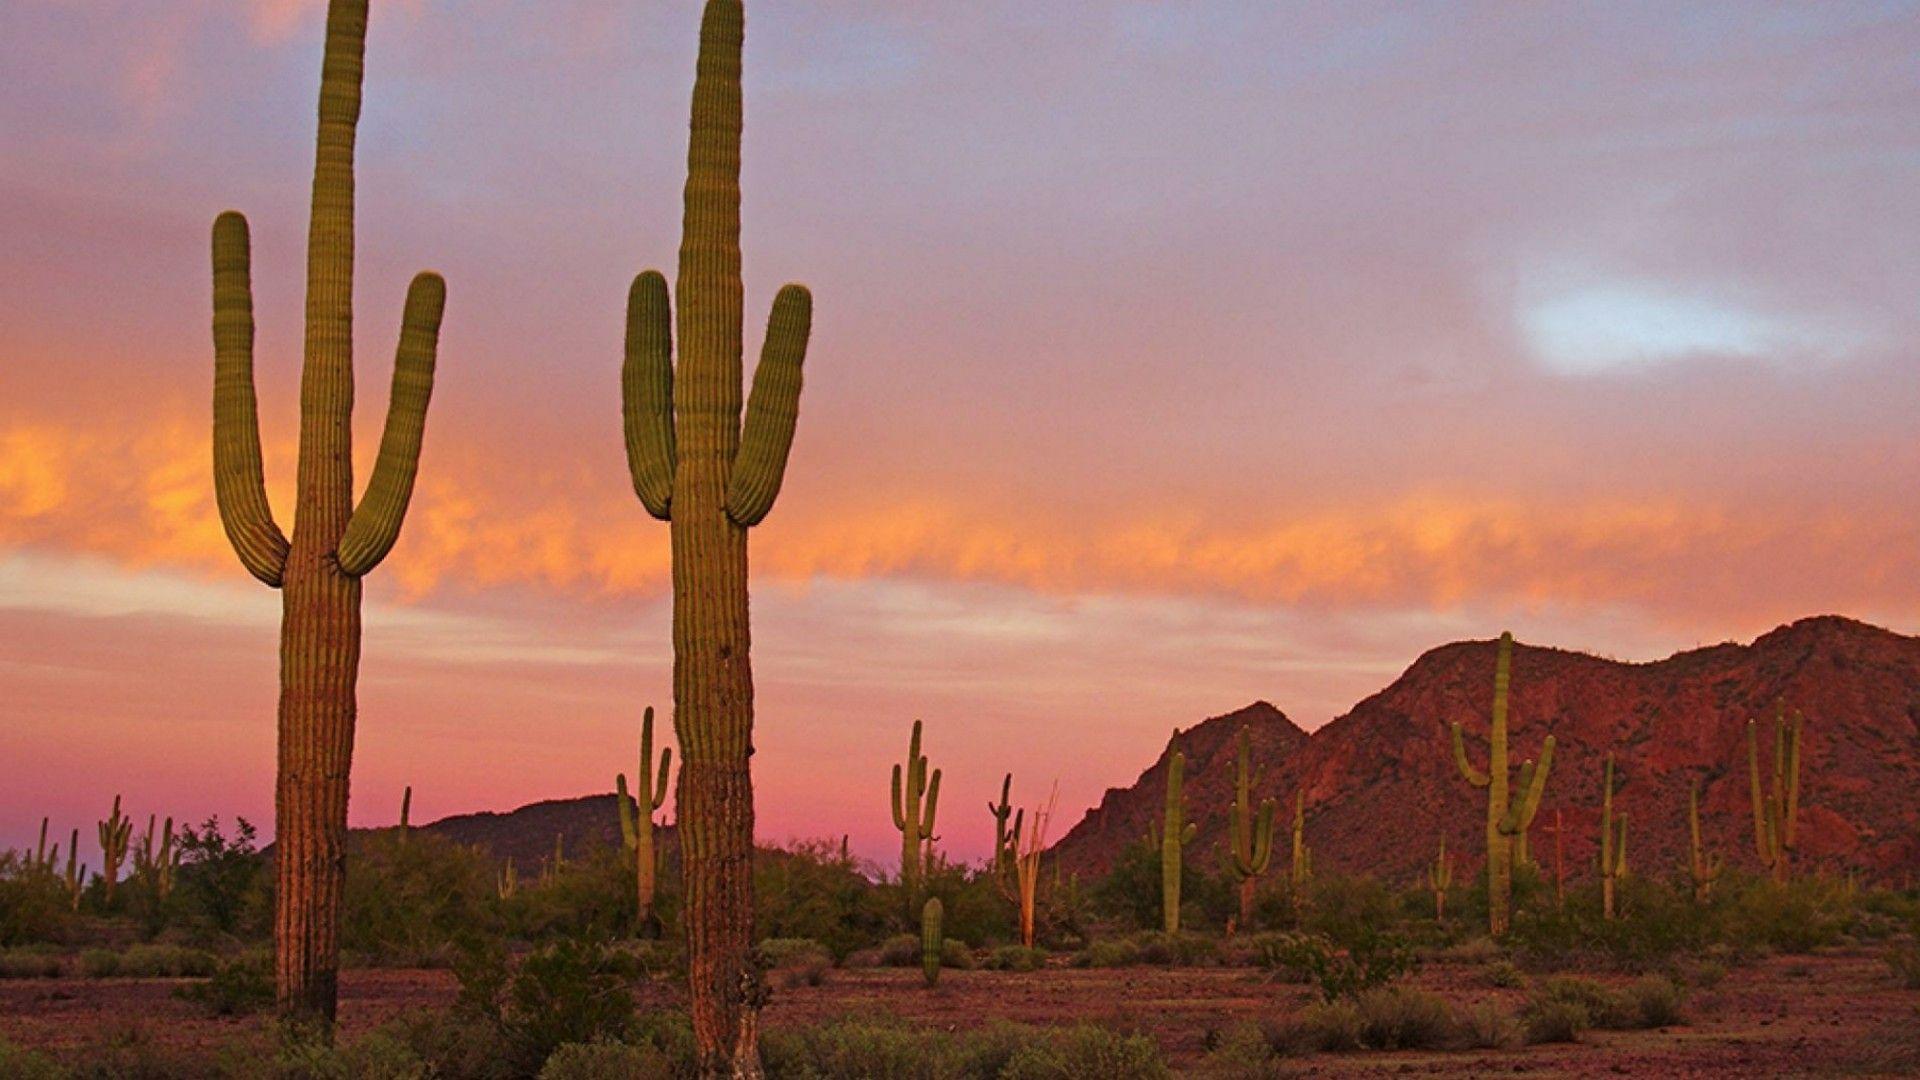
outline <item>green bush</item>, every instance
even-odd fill
[[[0,950],[0,979],[43,978],[56,978],[64,973],[64,964],[59,954],[45,947],[25,946]]]
[[[1482,1002],[1463,1012],[1460,1021],[1461,1039],[1471,1049],[1498,1049],[1513,1045],[1518,1034],[1514,1018],[1493,1002]]]
[[[983,966],[989,970],[1004,971],[1035,971],[1045,966],[1048,954],[1045,950],[1017,945],[1005,945],[992,950],[987,956]]]
[[[209,817],[199,828],[183,827],[178,842],[180,856],[172,902],[186,923],[218,933],[232,935],[266,931],[269,915],[265,858],[256,850],[256,828],[244,818],[236,818],[234,836],[226,837],[218,817]]]
[[[1405,939],[1374,930],[1354,934],[1354,944],[1343,952],[1326,936],[1306,933],[1259,935],[1255,942],[1256,959],[1262,966],[1284,970],[1300,980],[1313,983],[1327,1003],[1387,984],[1413,970],[1418,964],[1411,946]]]
[[[1125,1035],[1092,1025],[1083,1024],[1054,1030],[1030,1039],[1017,1048],[997,1073],[1000,1080],[1153,1080],[1171,1075],[1154,1041],[1146,1035]]]
[[[1906,941],[1893,947],[1886,956],[1886,963],[1896,979],[1905,989],[1920,990],[1920,942]]]
[[[1482,973],[1487,984],[1496,988],[1515,989],[1526,985],[1526,976],[1515,964],[1507,960],[1500,960],[1488,965]]]
[[[415,964],[447,949],[461,934],[498,932],[500,922],[496,907],[496,887],[491,862],[477,850],[417,829],[403,834],[396,830],[357,838],[344,893],[342,920],[342,947],[372,961]]]
[[[120,958],[119,954],[103,947],[84,950],[80,955],[80,968],[83,975],[89,978],[103,978],[115,976],[119,972]]]
[[[833,965],[833,957],[824,946],[809,939],[789,938],[775,938],[761,942],[758,947],[760,959],[775,986],[784,988],[802,985],[820,985]]]
[[[0,1037],[0,1075],[15,1080],[65,1080],[70,1074],[66,1070],[44,1055],[18,1047]]]
[[[1522,1013],[1522,1023],[1526,1041],[1530,1044],[1577,1042],[1581,1034],[1593,1025],[1586,1009],[1574,1001],[1546,1001],[1529,1007]]]
[[[460,986],[456,1009],[489,1025],[497,1032],[506,1060],[526,1073],[536,1072],[557,1047],[565,1044],[620,1040],[634,1031],[637,1019],[630,984],[639,972],[630,955],[609,948],[599,938],[561,939],[526,955],[514,968],[497,947],[468,947],[454,967]]]
[[[1361,1021],[1360,1041],[1365,1048],[1375,1050],[1430,1049],[1445,1046],[1455,1041],[1457,1027],[1451,1008],[1445,1000],[1432,993],[1408,987],[1381,987],[1362,992],[1354,999]]]
[[[898,918],[897,892],[874,887],[853,858],[840,856],[838,843],[814,840],[796,843],[778,852],[764,853],[754,860],[754,889],[757,931],[766,938],[806,938],[823,944],[836,960],[883,940]],[[943,900],[948,909],[947,930],[956,936],[967,937],[974,929],[955,917],[956,903]],[[918,965],[917,944],[913,964]]]
[[[1647,1028],[1672,1026],[1684,1022],[1684,995],[1680,986],[1670,978],[1659,976],[1649,976],[1632,982],[1623,992],[1630,1016],[1638,1027]]]
[[[976,1031],[950,1034],[885,1018],[847,1017],[814,1026],[770,1029],[763,1034],[761,1050],[768,1077],[778,1080],[834,1080],[849,1076],[869,1080],[951,1080],[1010,1078],[1014,1080],[1126,1080],[1167,1077],[1167,1068],[1151,1038],[1121,1034],[1091,1025],[1044,1029],[997,1020]]]
[[[69,895],[62,878],[46,867],[34,864],[30,853],[9,850],[0,851],[0,947],[64,940],[69,931],[72,918]]]
[[[213,975],[217,964],[216,958],[208,951],[167,944],[136,944],[127,949],[118,959],[117,974],[122,977],[137,978],[199,978]]]
[[[200,1004],[215,1015],[224,1016],[245,1015],[263,1010],[274,1003],[275,997],[272,958],[271,953],[261,952],[234,957],[220,964],[206,981],[179,988],[175,996]]]
[[[666,1055],[651,1045],[610,1042],[564,1044],[547,1059],[539,1075],[540,1080],[642,1080],[672,1076],[675,1072]]]
[[[1131,966],[1141,963],[1139,949],[1131,939],[1097,939],[1072,957],[1073,967],[1112,968]]]

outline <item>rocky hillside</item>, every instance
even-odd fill
[[[1799,864],[1854,865],[1891,878],[1920,868],[1920,640],[1842,618],[1821,616],[1782,627],[1746,646],[1725,644],[1639,665],[1520,643],[1514,649],[1510,728],[1513,761],[1534,756],[1547,733],[1557,736],[1556,759],[1533,835],[1535,853],[1551,863],[1555,813],[1565,822],[1564,855],[1569,877],[1587,876],[1596,852],[1601,773],[1606,753],[1618,755],[1618,805],[1630,815],[1629,859],[1640,873],[1670,872],[1686,858],[1686,790],[1700,781],[1705,841],[1738,865],[1754,868],[1744,731],[1751,716],[1768,728],[1776,699],[1807,714]],[[1395,682],[1310,736],[1265,702],[1204,722],[1177,736],[1187,756],[1186,808],[1200,829],[1190,852],[1212,867],[1224,851],[1237,729],[1250,727],[1263,773],[1258,791],[1289,809],[1296,789],[1307,793],[1306,832],[1318,867],[1408,880],[1430,859],[1440,836],[1469,863],[1484,846],[1484,795],[1461,780],[1450,757],[1447,727],[1463,721],[1472,759],[1484,766],[1496,647],[1491,640],[1444,645],[1423,655]],[[1065,869],[1083,876],[1102,874],[1122,845],[1136,842],[1162,811],[1168,750],[1164,750],[1131,788],[1113,789],[1054,847]],[[1276,837],[1276,868],[1284,863],[1284,837]]]

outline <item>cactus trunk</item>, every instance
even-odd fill
[[[1770,788],[1763,788],[1755,724],[1750,720],[1747,726],[1750,787],[1754,818],[1755,847],[1760,861],[1777,884],[1788,881],[1790,855],[1796,845],[1797,818],[1799,802],[1800,766],[1804,717],[1796,711],[1789,727],[1783,701],[1776,706],[1773,767]]]
[[[1229,826],[1231,855],[1229,869],[1238,881],[1239,906],[1238,927],[1248,930],[1252,928],[1258,878],[1268,870],[1271,860],[1275,807],[1271,799],[1263,800],[1256,809],[1252,799],[1258,775],[1252,763],[1250,729],[1244,727],[1238,732],[1234,800],[1230,808]]]
[[[1702,840],[1699,813],[1699,786],[1696,780],[1689,788],[1689,805],[1690,869],[1694,885],[1694,893],[1696,901],[1704,902],[1708,899],[1713,885],[1719,878],[1724,868],[1724,860],[1718,856],[1708,856],[1705,852]]]
[[[643,272],[631,286],[622,388],[627,449],[633,489],[651,515],[669,521],[672,553],[675,729],[681,752],[677,799],[692,1019],[698,1070],[702,1076],[760,1077],[757,1015],[766,993],[748,954],[752,943],[753,791],[751,777],[753,702],[748,605],[747,529],[763,520],[778,495],[796,422],[802,363],[811,323],[811,297],[802,286],[786,285],[776,299],[742,422],[743,293],[740,240],[743,6],[740,0],[709,0],[704,10],[692,108],[676,303],[670,305],[663,275]],[[674,362],[672,325],[678,319],[679,363]]]
[[[920,752],[924,725],[916,720],[912,728],[906,764],[893,766],[891,784],[892,820],[902,836],[900,881],[909,920],[920,907],[919,896],[923,875],[931,863],[933,836],[941,778],[940,769],[928,770],[928,758]]]
[[[1613,813],[1614,775],[1614,756],[1608,755],[1604,768],[1600,847],[1600,870],[1602,885],[1603,917],[1610,920],[1616,917],[1616,881],[1626,873],[1626,815]]]
[[[1183,789],[1185,754],[1177,749],[1172,752],[1169,763],[1165,804],[1165,818],[1160,838],[1160,847],[1163,900],[1163,929],[1168,935],[1177,933],[1180,925],[1183,860],[1183,848],[1193,837],[1197,826],[1184,822]]]
[[[273,521],[265,495],[252,373],[253,325],[247,224],[238,213],[222,213],[214,227],[215,482],[223,525],[242,562],[260,581],[282,588],[281,680],[276,791],[276,986],[280,1011],[290,1019],[331,1027],[335,1006],[349,775],[356,717],[356,679],[361,640],[361,578],[385,557],[397,537],[414,484],[445,289],[436,274],[416,276],[407,296],[387,426],[371,481],[357,509],[353,502],[351,455],[355,131],[360,112],[368,0],[332,0],[328,10],[309,236],[305,340],[295,517],[291,543]]]
[[[1497,937],[1505,933],[1511,921],[1511,880],[1516,837],[1523,837],[1537,812],[1550,769],[1555,742],[1551,734],[1544,740],[1539,763],[1523,762],[1519,770],[1520,798],[1513,801],[1510,789],[1508,729],[1508,706],[1513,639],[1510,633],[1503,633],[1498,643],[1494,695],[1489,736],[1489,766],[1485,773],[1473,768],[1466,755],[1461,724],[1451,725],[1452,750],[1457,767],[1472,786],[1488,790],[1486,819],[1489,932]]]
[[[661,929],[654,908],[657,885],[657,859],[653,816],[664,804],[673,750],[664,748],[654,772],[653,743],[654,710],[650,705],[643,712],[640,761],[636,776],[637,796],[630,800],[625,775],[616,774],[616,799],[624,846],[634,854],[636,873],[636,935],[649,938],[658,937]]]
[[[944,941],[942,932],[943,908],[941,900],[936,897],[926,901],[921,914],[923,976],[926,985],[930,988],[936,985],[940,973]]]

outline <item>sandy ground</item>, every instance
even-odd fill
[[[1920,1019],[1920,992],[1899,989],[1876,954],[1859,952],[1806,957],[1778,957],[1731,971],[1716,989],[1693,994],[1686,1025],[1643,1032],[1589,1034],[1580,1044],[1485,1051],[1326,1054],[1294,1059],[1301,1075],[1767,1077],[1851,1074],[1886,1045],[1888,1021]],[[1307,991],[1248,969],[1135,969],[1097,970],[1051,969],[1030,973],[947,970],[934,991],[922,988],[917,970],[831,970],[822,986],[779,989],[765,1019],[770,1027],[809,1023],[844,1014],[889,1015],[951,1031],[999,1017],[1036,1024],[1086,1020],[1154,1034],[1177,1069],[1193,1069],[1204,1057],[1210,1036],[1239,1022],[1294,1009],[1307,1000]],[[0,981],[0,1036],[72,1059],[103,1034],[132,1025],[175,1048],[209,1050],[260,1027],[260,1018],[214,1019],[174,996],[172,980],[68,979]],[[342,978],[341,1023],[349,1036],[409,1008],[448,1006],[456,990],[450,973],[430,970],[351,970]],[[1491,1000],[1516,1009],[1524,992],[1487,987],[1479,968],[1430,965],[1410,981],[1464,1006]],[[677,988],[649,989],[644,1005],[675,1004]],[[1908,1023],[1905,1037],[1920,1040],[1920,1024]]]

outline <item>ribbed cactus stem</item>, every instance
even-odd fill
[[[1447,894],[1452,884],[1452,862],[1446,851],[1446,842],[1444,835],[1440,838],[1437,858],[1427,869],[1427,882],[1434,896],[1436,921],[1443,920]]]
[[[764,518],[779,491],[795,425],[813,301],[804,286],[786,285],[776,298],[743,422],[743,305],[740,238],[743,6],[740,0],[709,0],[704,9],[691,115],[682,238],[674,300],[661,274],[640,274],[630,291],[622,384],[626,445],[633,488],[648,512],[671,523],[675,725],[682,757],[678,799],[691,1013],[698,1070],[703,1076],[760,1076],[756,1016],[765,992],[749,954],[753,939],[753,801],[751,770],[753,703],[747,581],[747,529]]]
[[[989,813],[995,823],[993,867],[996,878],[1003,878],[1010,873],[1013,859],[1017,858],[1017,835],[1011,849],[1008,842],[1009,825],[1015,811],[1010,802],[1012,774],[1008,773],[1004,778],[998,804],[990,800],[986,804]]]
[[[1520,791],[1517,803],[1511,797],[1508,720],[1513,642],[1511,633],[1502,633],[1497,646],[1494,693],[1489,734],[1489,766],[1484,772],[1474,767],[1468,758],[1462,725],[1456,721],[1449,729],[1453,758],[1462,776],[1474,787],[1487,789],[1486,837],[1487,847],[1488,903],[1490,931],[1495,937],[1504,934],[1511,922],[1511,877],[1516,854],[1526,857],[1525,835],[1535,817],[1550,770],[1555,739],[1550,735],[1544,740],[1538,763],[1524,762],[1517,775]]]
[[[1760,862],[1776,882],[1784,883],[1788,879],[1790,854],[1795,849],[1800,785],[1800,767],[1804,717],[1796,711],[1789,726],[1783,700],[1776,703],[1773,764],[1770,787],[1763,788],[1756,725],[1750,720],[1747,726],[1750,789],[1753,807],[1755,846]]]
[[[405,839],[410,830],[410,813],[412,789],[409,785],[404,788],[402,801],[400,810],[399,827],[401,838]]]
[[[928,859],[932,842],[941,777],[940,769],[929,770],[928,758],[921,753],[923,726],[917,719],[913,724],[906,763],[893,765],[891,785],[891,806],[894,825],[902,834],[901,883],[909,909],[919,908],[919,892],[923,869]]]
[[[921,919],[923,976],[926,985],[931,988],[936,984],[940,973],[944,945],[943,930],[943,903],[937,896],[927,900],[922,910]]]
[[[1724,859],[1719,855],[1710,856],[1706,854],[1702,839],[1699,811],[1699,785],[1697,779],[1690,785],[1688,816],[1690,844],[1690,854],[1689,865],[1694,885],[1695,899],[1703,902],[1709,897],[1712,887],[1724,871]]]
[[[222,213],[213,228],[214,480],[222,524],[242,564],[256,579],[283,589],[276,809],[275,966],[278,1003],[285,1017],[329,1028],[334,1017],[346,845],[346,809],[356,713],[355,693],[361,636],[361,579],[386,557],[398,537],[414,487],[445,299],[444,282],[431,272],[413,278],[404,309],[385,429],[368,486],[356,508],[352,481],[354,189],[354,152],[364,70],[368,0],[330,0],[326,24],[308,244],[305,340],[293,536],[290,543],[273,519],[265,491],[253,373],[254,330],[248,226],[240,213]]]
[[[1271,861],[1276,807],[1272,799],[1263,800],[1256,806],[1253,800],[1259,774],[1252,763],[1251,730],[1243,725],[1237,736],[1234,797],[1229,814],[1230,871],[1238,883],[1239,899],[1238,926],[1251,930],[1259,877],[1268,871]]]
[[[43,817],[39,832],[38,840],[32,864],[37,869],[50,866],[54,860],[50,860],[48,856],[47,842],[50,818]]]
[[[636,871],[636,932],[646,936],[655,936],[660,928],[654,910],[657,891],[657,859],[653,816],[663,806],[666,795],[672,755],[671,747],[663,749],[656,767],[653,752],[654,709],[648,706],[643,713],[639,767],[636,773],[637,797],[630,797],[624,773],[617,775],[617,804],[624,847],[634,855]]]
[[[1192,840],[1197,830],[1195,825],[1184,822],[1183,779],[1186,759],[1184,753],[1175,748],[1169,760],[1163,827],[1160,836],[1161,869],[1163,893],[1163,927],[1166,933],[1173,934],[1179,931],[1184,846]]]
[[[65,884],[69,894],[70,907],[75,913],[79,911],[85,883],[85,868],[78,860],[78,839],[79,831],[76,827],[72,832],[70,839],[67,864],[64,876]]]
[[[1305,790],[1296,790],[1291,830],[1291,848],[1290,881],[1296,906],[1303,903],[1305,885],[1311,877],[1311,850],[1305,841],[1304,810]]]

